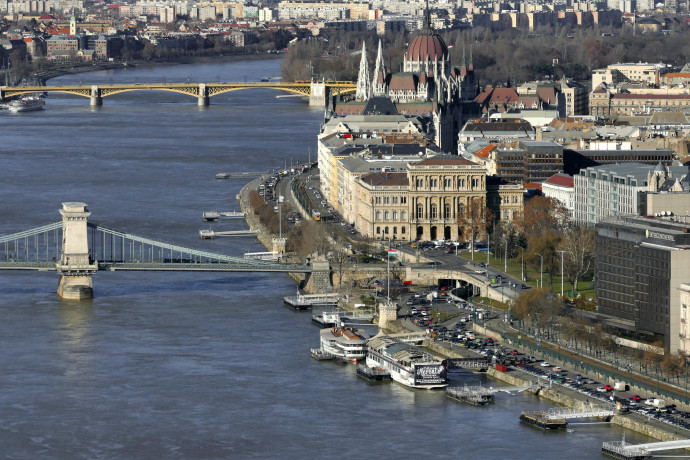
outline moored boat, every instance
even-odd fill
[[[369,335],[362,331],[351,327],[334,327],[320,330],[320,346],[323,351],[341,359],[351,362],[355,362],[365,358],[367,351],[367,342],[369,339]]]
[[[400,342],[388,336],[378,336],[369,341],[367,351],[366,364],[371,368],[379,368],[389,372],[393,380],[411,388],[429,389],[446,387],[448,383],[446,376],[446,369],[444,365],[429,354],[425,352],[420,348],[406,343]]]

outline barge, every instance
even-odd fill
[[[466,385],[462,387],[450,387],[446,388],[446,397],[455,401],[469,404],[477,406],[487,405],[493,403],[495,399],[493,390],[482,386],[468,386]]]
[[[533,426],[546,430],[565,429],[567,425],[567,422],[565,418],[554,418],[550,417],[545,413],[541,411],[522,411],[520,417],[520,421]]]

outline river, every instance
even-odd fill
[[[574,425],[567,431],[546,433],[518,423],[522,410],[550,407],[533,396],[500,394],[492,407],[471,407],[445,400],[442,391],[412,391],[397,384],[371,385],[357,378],[352,367],[312,361],[308,349],[318,346],[318,330],[310,322],[310,314],[285,309],[281,297],[295,293],[295,284],[284,274],[133,273],[103,272],[94,275],[95,299],[84,302],[59,301],[56,294],[58,278],[53,272],[0,272],[0,442],[3,458],[99,459],[104,458],[282,458],[498,458],[527,459],[600,458],[601,441],[625,438],[632,442],[648,439],[609,425]],[[213,97],[209,108],[199,109],[195,98],[172,93],[134,92],[104,98],[104,107],[92,109],[87,98],[51,94],[44,111],[15,114],[0,113],[3,141],[0,148],[2,204],[0,236],[60,220],[60,202],[81,200],[89,205],[92,221],[114,229],[162,241],[234,255],[263,248],[252,238],[201,241],[198,237],[202,211],[236,209],[235,196],[243,184],[237,181],[213,180],[217,172],[261,170],[307,160],[309,148],[315,158],[315,138],[324,114],[297,98],[275,98],[282,93],[271,90],[244,90]],[[262,77],[279,75],[279,60],[269,60],[106,71],[55,78],[48,84],[169,81],[257,81]],[[453,374],[453,383],[500,385],[469,373]],[[243,228],[241,223],[222,223],[216,229]]]

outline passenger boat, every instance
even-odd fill
[[[336,357],[351,362],[356,362],[365,358],[367,351],[367,342],[370,337],[364,332],[351,327],[334,327],[320,330],[320,346],[323,351]]]
[[[35,96],[25,96],[20,99],[12,101],[8,103],[7,108],[12,112],[23,112],[41,110],[45,107],[45,103],[42,98]]]
[[[368,344],[366,363],[370,368],[379,368],[389,372],[393,380],[411,388],[429,389],[446,387],[448,383],[446,376],[446,369],[444,365],[420,348],[406,343],[400,342],[386,335],[372,338]]]

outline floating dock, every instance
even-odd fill
[[[466,385],[462,387],[446,387],[446,397],[455,401],[469,404],[477,406],[489,405],[495,401],[494,392],[492,389],[480,386],[468,386]]]
[[[357,368],[356,372],[358,376],[366,380],[374,382],[387,382],[392,380],[390,373],[380,368],[371,368],[365,365],[359,364]]]
[[[340,295],[336,293],[331,293],[329,294],[298,294],[295,296],[288,296],[284,297],[284,303],[296,309],[308,309],[317,306],[335,307],[340,299]]]
[[[561,429],[565,429],[567,425],[566,418],[559,419],[547,417],[547,414],[541,411],[523,411],[520,417],[520,421],[537,427],[546,430]]]
[[[311,357],[319,361],[331,360],[336,359],[334,355],[325,351],[320,348],[312,348],[311,351]]]
[[[202,221],[207,222],[216,222],[221,219],[244,218],[246,213],[239,211],[210,211],[202,213]]]
[[[258,233],[258,230],[251,230],[229,231],[222,231],[218,232],[211,230],[199,230],[199,237],[202,239],[214,239],[218,237],[244,236],[252,236]]]
[[[337,309],[335,310],[325,310],[313,313],[312,318],[312,322],[322,328],[337,326],[342,322],[363,321],[370,321],[374,318],[374,313],[373,309],[359,310],[349,310]]]

